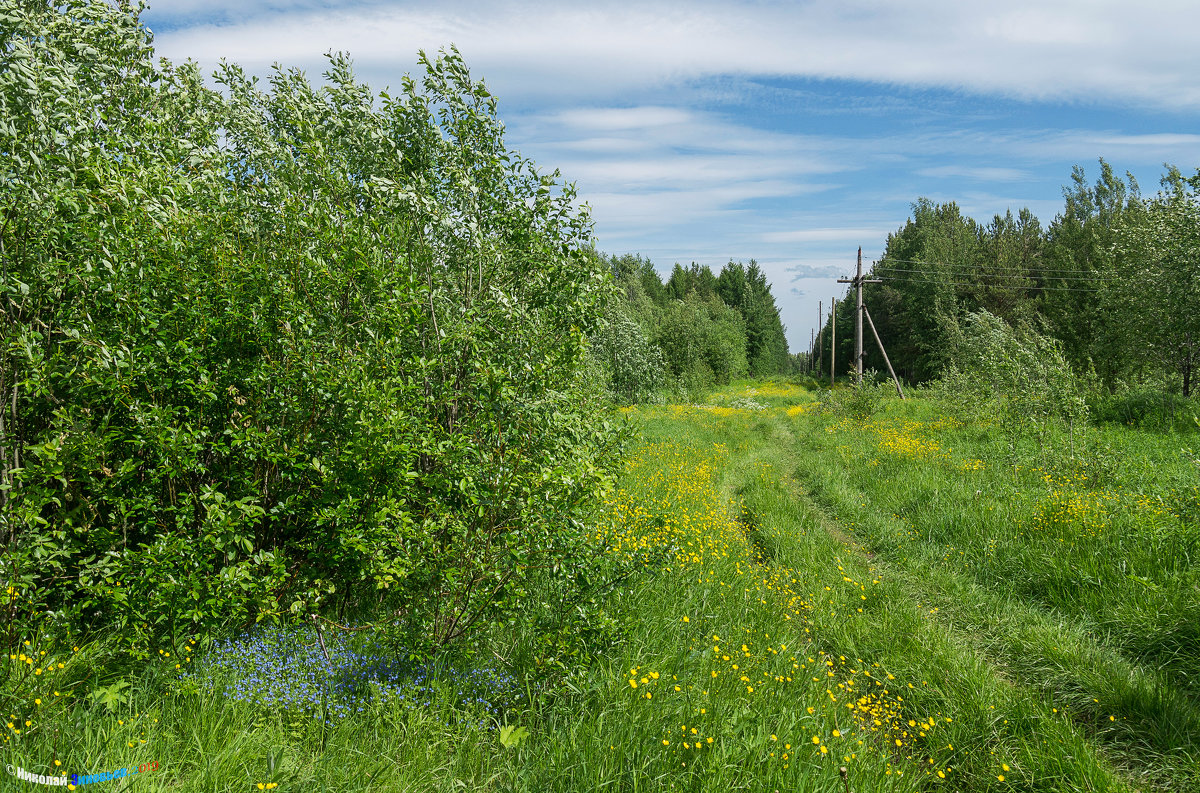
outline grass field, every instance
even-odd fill
[[[396,661],[356,635],[295,630],[185,646],[139,670],[112,669],[102,640],[74,648],[28,645],[6,690],[5,762],[38,773],[97,773],[141,764],[147,769],[111,784],[115,790],[523,790],[1036,791],[1200,790],[1200,573],[1192,562],[1200,535],[1200,467],[1183,436],[1112,427],[1024,437],[988,422],[965,420],[932,399],[877,399],[865,407],[786,384],[742,383],[712,395],[704,406],[643,406],[623,411],[642,436],[616,489],[602,496],[595,523],[599,544],[638,570],[586,609],[587,652],[551,670],[539,667],[538,638],[523,624],[480,638],[472,654],[418,667]]]

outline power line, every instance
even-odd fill
[[[1000,269],[1001,265],[976,265],[968,262],[956,263],[949,263],[925,260],[906,260],[886,256],[873,264],[878,265],[885,265],[890,262],[910,264],[932,265],[951,268],[994,269]],[[1029,268],[1033,271],[1045,273],[1072,273],[1095,274],[1095,270],[1075,268],[1039,268]]]
[[[1028,274],[1010,272],[989,272],[984,270],[977,273],[983,277],[990,278],[1006,278],[1029,279],[1041,276],[1043,271],[1032,271]],[[1095,281],[1108,281],[1119,280],[1118,276],[1050,276],[1049,279],[1074,282]],[[933,274],[928,270],[924,270],[876,266],[873,271]],[[961,269],[956,275],[965,275],[969,273]],[[971,274],[975,274],[972,270]]]
[[[894,281],[903,283],[964,286],[975,287],[989,287],[994,288],[998,285],[975,282],[964,282],[946,281],[934,279],[918,279],[905,276],[883,276],[885,283]],[[1107,290],[1084,288],[1015,285],[1009,288],[1017,290],[1036,290],[1050,292],[1084,292],[1099,293]]]

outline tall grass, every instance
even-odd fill
[[[577,637],[548,636],[530,619],[481,635],[470,651],[419,666],[388,657],[357,636],[296,631],[184,645],[183,658],[159,656],[139,670],[112,669],[103,639],[72,649],[32,637],[26,658],[3,659],[15,673],[4,687],[5,762],[38,773],[94,773],[158,761],[158,767],[108,785],[143,790],[662,790],[905,791],[939,788],[968,791],[1186,789],[1195,784],[1198,723],[1187,667],[1196,659],[1189,539],[1196,530],[1185,459],[1170,455],[1170,439],[1123,429],[1094,432],[1072,458],[1065,445],[1020,461],[993,427],[951,422],[929,401],[875,403],[867,418],[820,410],[814,395],[786,383],[737,383],[700,404],[626,410],[643,437],[616,491],[598,496],[596,540],[634,573],[578,608]]]

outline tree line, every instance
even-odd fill
[[[883,256],[871,266],[870,275],[884,283],[864,287],[864,299],[899,374],[912,382],[926,382],[953,367],[963,337],[983,314],[999,319],[1010,331],[1051,340],[1072,370],[1111,394],[1147,386],[1187,397],[1194,393],[1200,353],[1200,171],[1188,178],[1171,166],[1162,179],[1162,189],[1152,197],[1143,196],[1133,175],[1119,176],[1101,159],[1099,178],[1092,184],[1078,165],[1064,194],[1064,210],[1045,228],[1028,209],[997,215],[985,225],[963,215],[957,204],[918,199],[907,222],[888,238]],[[836,333],[838,375],[852,368],[854,300],[852,292],[838,303]],[[864,368],[886,369],[879,351],[865,343]],[[831,335],[827,320],[817,354],[828,367]]]
[[[769,283],[755,259],[746,264],[730,261],[715,275],[709,267],[692,263],[688,268],[676,263],[665,283],[649,259],[630,255],[601,257],[614,278],[618,291],[607,306],[608,325],[593,338],[593,355],[602,368],[610,396],[618,402],[629,403],[652,398],[663,388],[686,398],[696,396],[709,387],[746,376],[761,377],[790,372],[795,361],[788,351],[784,326]]]

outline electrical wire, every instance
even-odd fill
[[[889,257],[885,257],[873,263],[877,266],[882,265],[886,266],[891,262],[906,264],[931,265],[950,268],[973,269],[1001,269],[999,265],[976,265],[969,263],[948,263],[924,260],[908,260]],[[1075,268],[1030,268],[1030,272],[1051,273],[1082,273],[1087,275],[1094,274],[1095,270]]]
[[[884,283],[893,282],[916,284],[947,285],[960,286],[997,288],[1001,285],[974,282],[968,282],[946,281],[938,279],[918,279],[909,277],[885,276]],[[1107,290],[1086,288],[1014,285],[1008,288],[1016,290],[1055,292],[1082,292],[1099,293]]]
[[[1044,271],[1031,271],[1027,274],[1012,272],[989,272],[985,270],[961,270],[957,272],[952,271],[950,275],[979,275],[986,278],[1005,278],[1026,279],[1042,277]],[[1120,280],[1118,276],[1047,276],[1045,280],[1055,280],[1071,282],[1104,281]],[[933,274],[928,270],[924,270],[876,266],[872,272],[895,272]]]

